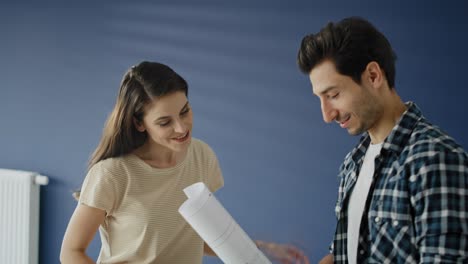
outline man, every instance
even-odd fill
[[[403,103],[395,89],[395,64],[396,56],[387,38],[365,19],[351,17],[336,23],[329,23],[319,33],[306,36],[302,41],[298,56],[298,63],[302,71],[309,75],[314,94],[319,97],[324,121],[328,123],[335,121],[352,135],[363,134],[360,142],[346,157],[340,169],[340,188],[336,206],[337,226],[330,254],[322,259],[322,263],[468,263],[468,154],[450,137],[426,120],[414,102]]]

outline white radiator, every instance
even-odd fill
[[[40,185],[48,185],[48,178],[33,172],[0,169],[0,263],[23,264],[38,264],[39,230],[39,209]]]

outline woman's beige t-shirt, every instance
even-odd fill
[[[187,155],[183,161],[174,167],[166,169],[158,169],[150,166],[134,154],[104,160],[94,165],[89,171],[84,181],[79,202],[88,206],[105,210],[107,215],[104,222],[99,228],[102,245],[97,263],[123,263],[196,264],[202,262],[203,252],[203,241],[181,216],[178,212],[178,208],[187,199],[183,191],[185,187],[200,181],[204,182],[213,193],[223,186],[223,177],[215,154],[207,144],[197,139],[192,139]]]

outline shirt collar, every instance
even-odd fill
[[[397,155],[401,152],[406,145],[413,130],[419,120],[423,118],[421,110],[417,106],[414,102],[408,102],[404,104],[406,105],[407,109],[402,115],[390,133],[384,141],[382,146],[382,150],[395,152]],[[365,154],[371,140],[369,135],[366,131],[362,136],[359,143],[355,148],[350,154],[354,162],[358,162]]]

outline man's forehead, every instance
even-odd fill
[[[314,94],[319,95],[337,87],[342,80],[343,76],[338,73],[335,66],[332,62],[327,60],[319,64],[312,69],[309,75],[310,80]]]

